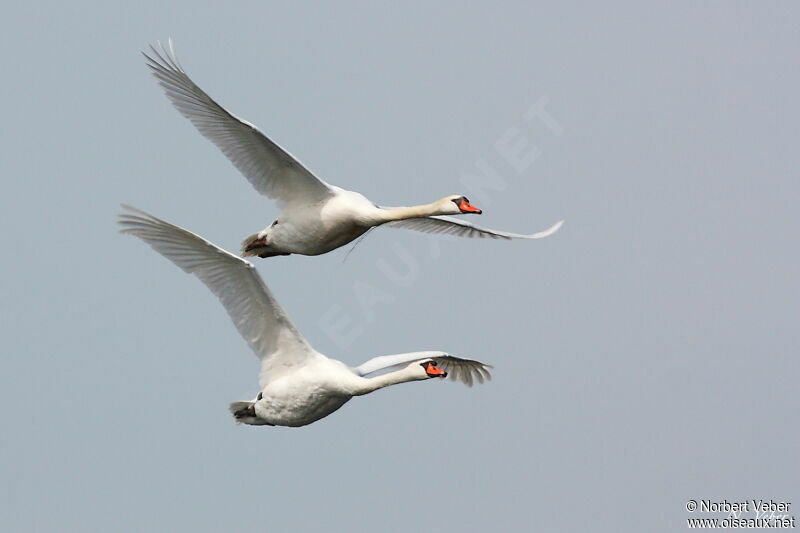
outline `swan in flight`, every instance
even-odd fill
[[[375,357],[354,368],[315,351],[294,326],[251,263],[228,252],[195,234],[132,207],[124,206],[129,212],[120,215],[121,232],[138,237],[186,272],[195,275],[215,294],[225,308],[238,331],[261,360],[260,391],[253,400],[232,403],[229,408],[237,422],[253,425],[304,426],[333,413],[354,396],[360,396],[391,385],[407,382],[449,377],[469,385],[490,379],[490,366],[477,361],[459,358],[440,351],[417,352]]]
[[[290,154],[248,122],[237,117],[219,105],[191,80],[179,63],[170,38],[166,49],[160,42],[158,48],[151,46],[152,56],[144,53],[149,68],[177,110],[194,124],[201,134],[217,146],[244,175],[258,192],[276,201],[282,210],[275,221],[263,230],[246,238],[242,244],[243,256],[268,257],[293,254],[320,255],[347,244],[374,227],[384,224],[429,233],[443,233],[457,236],[502,239],[538,239],[552,234],[562,225],[562,220],[543,232],[526,235],[483,228],[441,215],[481,214],[481,210],[473,206],[464,195],[451,195],[429,204],[407,207],[380,207],[359,193],[343,189],[320,180]]]

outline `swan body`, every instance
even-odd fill
[[[318,255],[326,253],[348,243],[362,235],[371,228],[375,213],[378,209],[362,195],[355,192],[340,189],[325,201],[308,204],[296,204],[286,208],[271,225],[260,232],[246,238],[241,245],[245,256],[261,255],[267,257],[272,254],[287,254]]]
[[[375,357],[358,366],[352,368],[315,350],[299,332],[269,290],[251,263],[228,252],[193,233],[134,208],[126,207],[127,212],[120,216],[121,232],[138,237],[186,272],[195,275],[218,297],[238,330],[261,361],[260,378],[260,391],[253,400],[232,403],[230,409],[237,422],[253,425],[304,426],[331,414],[352,398],[395,384],[447,377],[470,385],[490,379],[490,366],[477,361],[459,358],[440,351],[427,351]]]
[[[237,117],[220,106],[191,80],[179,63],[170,39],[167,48],[151,46],[153,56],[144,54],[152,73],[178,111],[191,121],[201,133],[218,147],[245,176],[259,193],[276,200],[282,210],[275,222],[261,231],[246,238],[242,246],[242,255],[265,257],[294,254],[320,255],[351,242],[373,227],[385,225],[432,233],[442,233],[466,237],[482,237],[506,239],[538,239],[552,234],[561,226],[563,220],[544,231],[532,234],[518,234],[482,228],[462,221],[448,218],[442,215],[481,214],[481,210],[471,205],[464,195],[452,195],[426,205],[390,208],[378,206],[359,193],[331,185],[319,179],[289,153],[267,137],[250,123]]]

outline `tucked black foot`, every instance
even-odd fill
[[[248,243],[244,248],[244,252],[248,252],[260,247],[267,246],[267,241],[266,236],[256,239],[255,239]]]
[[[239,419],[247,417],[255,417],[256,415],[254,405],[251,405],[247,407],[236,411],[233,414],[236,419]]]

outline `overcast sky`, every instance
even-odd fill
[[[686,500],[770,498],[800,503],[798,448],[798,179],[800,124],[797,9],[795,3],[546,3],[395,5],[255,2],[78,2],[7,4],[0,25],[3,105],[0,160],[4,362],[0,385],[4,429],[0,445],[0,529],[5,532],[217,531],[280,532],[680,531],[686,527]],[[376,229],[343,263],[345,248],[321,257],[294,256],[257,261],[258,270],[315,349],[353,365],[380,354],[438,348],[495,365],[494,381],[478,388],[432,381],[400,385],[356,399],[329,417],[303,429],[235,426],[227,403],[250,398],[257,392],[257,362],[207,289],[135,239],[117,234],[115,216],[122,201],[188,228],[229,249],[273,220],[277,206],[257,194],[224,156],[173,109],[149,75],[139,52],[151,42],[172,36],[188,74],[223,106],[254,123],[322,178],[385,205],[423,204],[449,194],[466,194],[485,214],[469,220],[507,231],[534,232],[566,218],[559,233],[540,241],[504,242],[431,237],[393,229]]]

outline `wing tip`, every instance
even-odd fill
[[[159,67],[185,74],[184,70],[178,59],[175,49],[172,37],[168,37],[166,47],[161,40],[157,40],[153,43],[149,44],[148,46],[154,57],[151,57],[147,52],[143,51],[140,53],[147,59],[149,67],[156,71]]]
[[[536,233],[527,236],[532,239],[535,239],[547,237],[553,234],[559,230],[566,221],[562,219],[554,224],[546,230]]]

